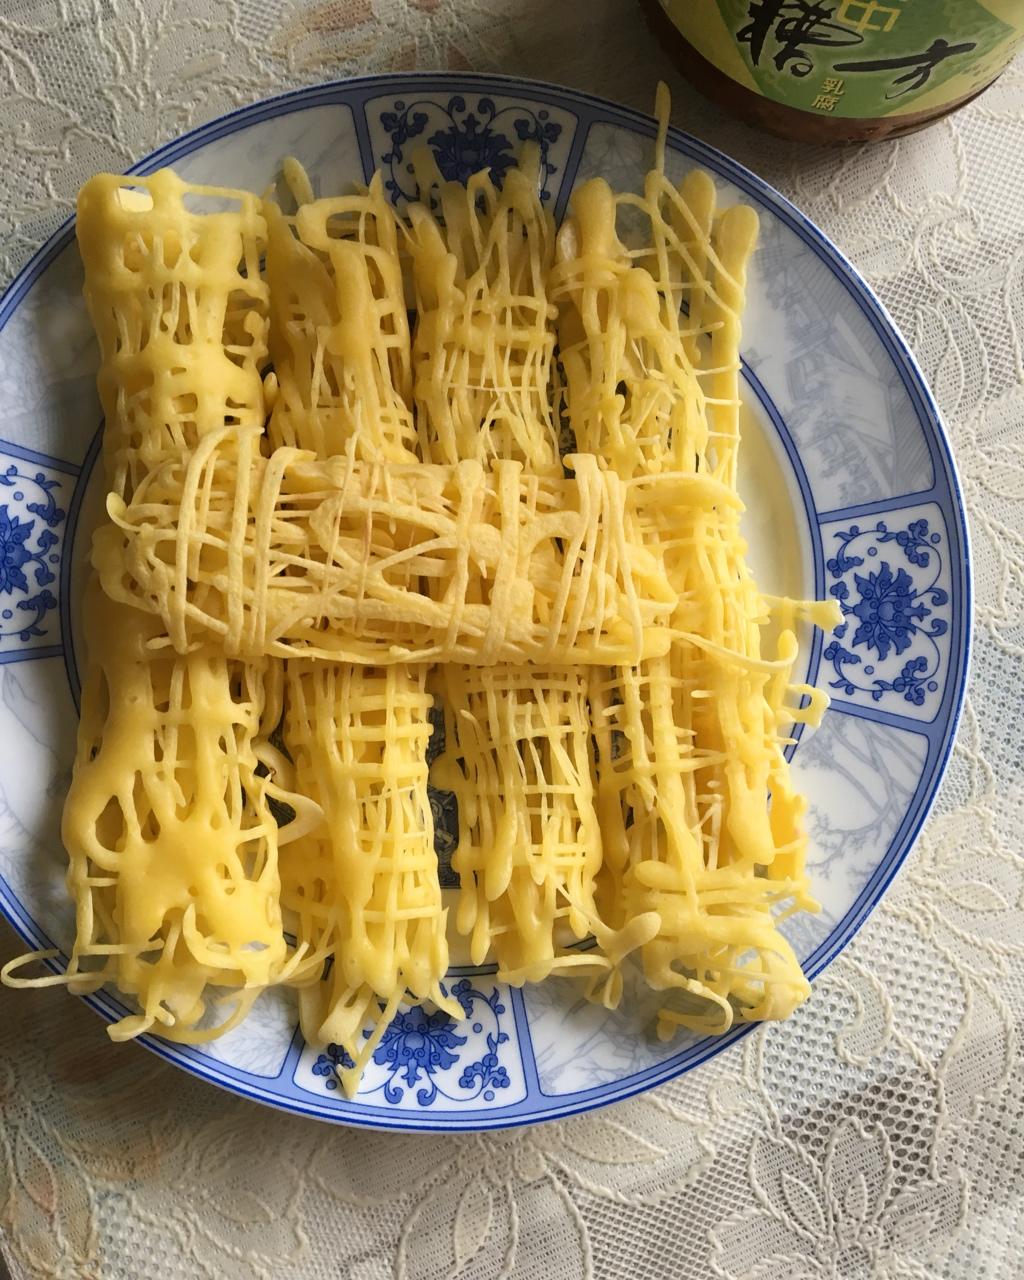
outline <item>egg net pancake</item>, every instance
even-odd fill
[[[300,985],[300,1021],[309,1044],[339,1043],[353,1065],[339,1072],[351,1092],[400,1002],[428,1000],[458,1017],[462,1012],[440,986],[448,967],[447,913],[442,907],[426,761],[432,698],[426,691],[426,666],[398,663],[384,668],[294,658],[284,664],[282,741],[293,763],[292,786],[318,803],[324,821],[281,853],[282,905],[310,952],[295,979]],[[268,442],[273,450],[292,445],[322,459],[341,454],[367,461],[416,462],[412,409],[410,343],[398,250],[398,223],[376,176],[366,192],[347,199],[314,201],[303,171],[286,165],[286,180],[298,206],[293,217],[268,200],[269,242],[266,269],[271,289],[270,346],[275,372]]]
[[[669,642],[654,624],[668,620],[675,597],[656,548],[645,548],[635,527],[648,506],[677,504],[699,496],[666,475],[655,485],[629,486],[587,454],[573,459],[573,476],[532,476],[514,462],[378,466],[348,456],[315,462],[296,450],[280,448],[264,459],[257,437],[225,433],[226,453],[214,435],[205,438],[188,459],[168,464],[144,478],[129,505],[110,498],[111,523],[98,536],[94,556],[104,588],[113,598],[161,617],[171,644],[179,651],[214,641],[233,657],[301,655],[366,663],[419,661],[596,663],[633,660]]]
[[[526,144],[518,168],[507,173],[500,191],[485,171],[470,177],[466,184],[443,181],[428,150],[415,159],[422,200],[409,207],[407,243],[416,319],[412,350],[416,417],[422,459],[451,464],[468,458],[486,464],[500,459],[521,462],[527,474],[558,475],[558,430],[553,414],[551,391],[554,309],[546,294],[554,241],[554,223],[538,197],[538,152],[534,144]]]
[[[432,766],[436,786],[455,793],[459,821],[458,844],[451,862],[460,879],[457,929],[469,938],[472,962],[496,959],[499,979],[520,985],[557,971],[596,972],[609,967],[607,955],[571,949],[602,929],[594,903],[595,877],[601,863],[601,835],[595,808],[586,675],[578,668],[503,664],[478,668],[448,663],[438,667],[433,682],[446,712],[446,751]],[[423,201],[410,209],[408,246],[417,320],[414,333],[415,407],[423,456],[448,464],[516,459],[530,475],[563,478],[555,404],[555,307],[546,294],[555,244],[554,223],[538,196],[536,147],[529,147],[500,190],[482,173],[465,184],[443,181],[428,153],[416,161]],[[641,546],[639,511],[630,538]]]
[[[737,1020],[785,1017],[808,995],[809,986],[776,920],[791,909],[813,910],[804,864],[803,800],[794,794],[784,753],[784,725],[821,716],[822,696],[801,687],[790,692],[798,641],[792,628],[801,607],[779,601],[774,653],[761,654],[771,610],[748,571],[737,504],[723,503],[681,523],[665,559],[679,597],[670,651],[635,665],[591,674],[591,701],[598,762],[598,807],[605,844],[597,900],[610,924],[652,913],[660,922],[656,933],[640,950],[649,985],[676,993],[661,1012],[659,1032],[667,1038],[677,1026],[720,1033]],[[576,192],[561,236],[551,292],[557,299],[566,409],[579,448],[604,455],[623,477],[688,469],[735,489],[738,430],[739,322],[746,264],[756,236],[756,217],[744,206],[716,212],[714,186],[706,175],[692,172],[676,190],[659,164],[648,177],[643,197],[617,197],[598,179]],[[640,250],[628,251],[616,234],[616,210],[626,204],[642,212],[648,234]],[[612,1003],[620,991],[615,979],[594,992]],[[819,621],[834,624],[831,608],[818,610]]]
[[[412,379],[409,329],[399,252],[400,230],[395,213],[383,194],[380,176],[375,176],[366,192],[345,198],[313,200],[304,174],[293,164],[285,164],[291,193],[299,198],[298,207],[290,216],[273,200],[263,202],[269,231],[265,273],[270,295],[270,344],[276,388],[268,435],[271,447],[294,446],[323,459],[353,450],[358,458],[370,462],[416,462],[416,433],[411,406]]]
[[[140,1013],[123,1017],[108,1029],[115,1040],[152,1030],[177,1041],[198,1043],[215,1037],[242,1018],[259,991],[284,977],[291,963],[281,926],[277,862],[279,831],[267,801],[273,789],[259,760],[264,664],[238,664],[206,651],[189,655],[155,654],[146,646],[155,623],[141,613],[112,604],[93,583],[88,592],[84,630],[91,661],[83,687],[76,765],[63,816],[62,834],[69,856],[68,884],[76,905],[76,940],[66,975],[75,991],[93,990],[108,981],[138,1002]]]
[[[310,961],[319,971],[330,960],[327,978],[300,992],[303,1029],[312,1044],[331,1042],[344,1046],[359,1073],[401,1000],[429,1000],[461,1017],[461,1010],[441,989],[448,953],[427,784],[426,750],[431,728],[424,666],[371,668],[294,659],[287,662],[283,737],[295,766],[295,785],[317,802],[325,817],[322,825],[284,851],[282,859],[282,903],[297,919],[297,934],[311,943]]]
[[[576,972],[607,1006],[621,999],[623,957],[638,950],[648,984],[667,993],[659,1029],[725,1030],[734,1020],[786,1016],[808,988],[777,923],[792,909],[813,909],[804,866],[803,800],[793,792],[785,756],[788,725],[820,715],[824,697],[793,682],[799,626],[835,623],[833,609],[762,596],[747,567],[737,492],[739,318],[757,218],[747,208],[717,210],[711,180],[692,173],[676,189],[664,174],[664,124],[643,194],[617,196],[600,180],[581,187],[558,237],[536,194],[536,153],[498,189],[486,175],[450,185],[426,156],[415,161],[424,199],[397,218],[376,179],[355,197],[316,201],[303,174],[285,165],[295,209],[173,179],[97,179],[82,191],[83,258],[102,351],[110,523],[96,535],[94,611],[126,617],[118,645],[96,662],[67,818],[83,958],[106,957],[84,982],[113,977],[145,1010],[120,1035],[158,1026],[180,1037],[208,1035],[214,991],[235,988],[228,1026],[268,982],[297,984],[306,1036],[343,1045],[353,1065],[342,1076],[349,1092],[402,1001],[427,999],[457,1015],[441,981],[448,961],[425,766],[432,690],[445,700],[448,746],[433,775],[460,800],[458,930],[513,983]],[[150,756],[165,767],[151,776],[176,797],[153,901],[134,900],[135,917],[111,905],[159,822],[155,800],[124,779]],[[297,816],[276,832],[267,797],[285,798]],[[645,229],[631,248],[618,235],[624,213]],[[121,710],[139,696],[154,709],[135,724]],[[218,838],[183,838],[194,812]],[[195,877],[199,849],[211,860],[212,877]],[[164,764],[169,743],[193,757]]]
[[[267,356],[269,291],[259,266],[266,247],[266,225],[258,198],[247,192],[185,185],[172,171],[166,170],[139,180],[99,174],[84,186],[79,196],[77,234],[86,274],[86,300],[102,353],[97,383],[104,411],[103,455],[110,491],[127,500],[147,473],[170,460],[187,457],[203,437],[228,425],[262,431],[265,411],[261,372]]]
[[[199,1043],[223,1032],[242,1018],[258,991],[285,977],[294,960],[282,934],[277,861],[280,834],[267,802],[274,788],[258,758],[267,662],[235,663],[208,647],[183,656],[152,648],[162,629],[156,620],[108,599],[94,580],[87,592],[85,635],[88,653],[74,774],[64,811],[62,833],[69,856],[68,886],[76,904],[76,938],[66,973],[55,979],[83,992],[111,981],[140,1007],[111,1025],[110,1036],[120,1040],[154,1028],[170,1039]],[[265,411],[260,367],[267,354],[268,293],[258,270],[266,235],[258,200],[249,193],[187,187],[170,172],[135,182],[103,175],[86,185],[80,196],[78,234],[87,279],[86,296],[101,348],[99,387],[106,417],[102,456],[110,491],[119,502],[130,498],[156,469],[191,452],[212,433],[259,431]],[[294,808],[308,819],[309,804],[294,796]]]

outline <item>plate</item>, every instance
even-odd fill
[[[947,438],[921,373],[885,311],[841,253],[797,209],[750,172],[702,142],[672,130],[667,161],[672,178],[700,165],[715,176],[721,201],[745,200],[758,210],[762,230],[750,277],[743,338],[744,466],[741,481],[752,560],[764,589],[836,597],[846,616],[834,635],[807,646],[806,676],[827,686],[834,700],[821,728],[793,745],[796,782],[810,798],[811,880],[823,911],[789,922],[786,931],[812,979],[841,951],[880,899],[909,850],[935,796],[951,747],[965,684],[969,645],[970,581],[965,512]],[[94,387],[97,354],[81,297],[82,273],[69,224],[37,254],[0,301],[0,908],[30,946],[69,949],[74,916],[65,892],[58,819],[72,764],[82,653],[76,623],[91,530],[103,505],[97,457],[102,415]],[[317,1053],[303,1044],[288,993],[270,993],[238,1029],[202,1050],[145,1037],[148,1048],[187,1070],[242,1096],[326,1120],[389,1129],[465,1130],[507,1127],[586,1111],[657,1085],[724,1051],[750,1028],[712,1039],[686,1034],[666,1046],[649,1034],[657,997],[634,987],[614,1014],[587,1004],[558,979],[519,991],[497,983],[492,968],[452,968],[447,983],[468,1014],[462,1024],[412,1009],[389,1027],[353,1101],[341,1097],[333,1071],[336,1052]],[[501,77],[445,74],[371,77],[301,90],[234,112],[168,144],[135,167],[139,174],[172,164],[187,180],[265,190],[281,157],[296,155],[320,191],[335,193],[381,166],[393,200],[414,195],[409,148],[427,142],[446,177],[462,179],[486,164],[500,179],[527,138],[540,146],[542,197],[559,219],[575,184],[597,174],[633,190],[653,160],[653,120],[581,92]],[[446,802],[440,797],[438,854],[444,883],[452,884]],[[105,990],[87,1000],[107,1020],[125,1011]]]

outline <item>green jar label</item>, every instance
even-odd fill
[[[659,0],[668,17],[692,46],[717,68],[747,88],[786,105],[825,116],[870,119],[933,110],[958,101],[982,89],[1004,68],[1024,39],[1024,0]]]

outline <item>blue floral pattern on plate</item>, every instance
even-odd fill
[[[357,1094],[361,1100],[396,1107],[462,1106],[469,1103],[502,1105],[502,1100],[514,1101],[514,1084],[519,1078],[519,1053],[510,1025],[511,1019],[508,990],[498,984],[462,977],[443,989],[460,1003],[465,1019],[459,1022],[446,1013],[415,1006],[400,1011],[386,1029],[370,1060]],[[332,1042],[307,1065],[308,1076],[328,1093],[339,1093],[338,1069],[350,1068],[354,1063],[347,1050]]]
[[[57,531],[65,523],[66,511],[57,504],[56,496],[64,482],[49,476],[37,466],[13,459],[0,472],[0,661],[9,652],[35,646],[48,635],[47,616],[58,607],[54,589],[59,571],[62,540]]]
[[[826,533],[826,569],[831,581],[828,593],[839,602],[844,617],[824,649],[823,657],[833,670],[829,685],[838,697],[867,699],[905,715],[931,717],[940,696],[950,619],[950,604],[941,519],[935,514],[918,514],[908,520],[905,510],[890,517],[854,522]]]
[[[384,183],[392,201],[417,199],[418,190],[410,157],[415,147],[425,142],[432,152],[444,180],[464,182],[473,174],[486,168],[499,187],[509,169],[515,166],[523,142],[539,144],[541,200],[551,200],[550,182],[558,167],[549,160],[550,150],[562,133],[562,124],[552,119],[549,109],[518,104],[499,108],[494,98],[487,96],[471,97],[456,93],[443,102],[435,99],[395,100],[391,108],[380,113],[380,122],[391,141],[390,149],[380,157],[387,176]]]

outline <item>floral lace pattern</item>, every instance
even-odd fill
[[[577,1120],[488,1135],[409,1137],[337,1130],[260,1109],[193,1080],[133,1045],[111,1046],[94,1014],[49,992],[0,993],[0,1240],[14,1277],[180,1276],[371,1280],[613,1277],[744,1280],[806,1277],[1013,1280],[1021,1271],[1024,1080],[1018,1035],[1024,1008],[1024,798],[1020,688],[1024,606],[1024,180],[1018,160],[1024,128],[1024,74],[1013,68],[975,104],[917,137],[861,148],[821,150],[771,140],[724,119],[677,78],[633,12],[610,0],[590,5],[584,34],[572,7],[529,0],[231,0],[215,7],[198,0],[21,0],[0,12],[0,132],[9,166],[0,196],[0,273],[8,280],[69,211],[78,182],[98,167],[122,168],[183,129],[268,93],[354,72],[469,66],[562,81],[648,109],[658,74],[672,79],[676,121],[730,153],[789,194],[869,278],[916,352],[952,433],[972,524],[977,582],[974,680],[948,781],[914,854],[867,928],[816,984],[812,1003],[788,1024],[757,1031],[707,1066],[651,1094]],[[828,586],[845,586],[846,631],[828,665],[838,695],[925,717],[942,652],[942,533],[925,510],[901,527],[880,528],[874,516],[836,526]],[[17,492],[0,480],[0,607],[55,586],[34,579],[47,562],[45,497],[31,486],[39,466],[17,460]],[[383,1053],[395,1089],[424,1089],[443,1072],[450,1087],[500,1087],[486,1050],[442,1069],[442,1034],[407,1025]],[[0,780],[0,842],[24,842],[19,806]],[[19,948],[4,926],[0,961]],[[484,147],[485,114],[467,100]],[[15,697],[16,684],[5,674],[0,696]]]

